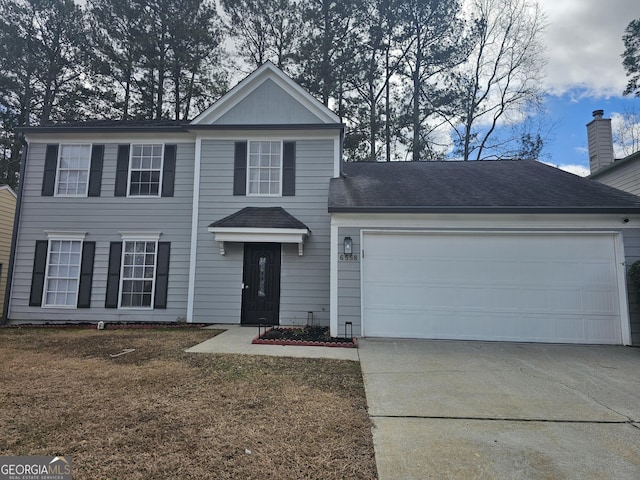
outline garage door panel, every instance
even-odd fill
[[[621,343],[621,324],[614,235],[593,234],[392,234],[372,233],[365,235],[363,243],[366,254],[363,258],[363,331],[365,336],[389,336],[415,338],[467,339],[583,343]]]

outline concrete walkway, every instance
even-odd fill
[[[225,325],[212,325],[204,328],[211,329],[222,329],[226,331],[185,351],[199,353],[215,353],[261,355],[303,358],[325,358],[356,361],[360,360],[357,348],[329,347],[287,346],[267,345],[255,345],[250,342],[258,335],[258,328],[245,326],[223,324]]]
[[[640,479],[640,348],[500,343],[365,339],[360,341],[359,350],[369,410],[374,426],[373,435],[379,480],[446,479]]]

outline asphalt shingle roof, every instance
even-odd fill
[[[494,161],[394,162],[357,162],[344,164],[344,177],[330,180],[329,212],[458,212],[493,212],[497,213],[516,212],[591,213],[601,212],[640,213],[640,197],[532,160],[502,160]]]
[[[306,225],[294,217],[281,207],[246,207],[233,214],[223,218],[209,225],[209,227],[228,228],[272,228],[295,229],[305,229],[309,230]]]

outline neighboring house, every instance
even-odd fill
[[[594,119],[587,125],[589,157],[590,159],[590,173],[589,178],[636,195],[640,195],[640,151],[636,152],[621,159],[615,159],[614,155],[611,122],[611,118],[603,118],[604,110],[597,110],[593,112]]]
[[[16,204],[16,193],[7,185],[0,185],[0,318],[3,318],[5,299],[5,294],[10,256],[11,245],[13,234],[13,227]]]
[[[98,122],[26,128],[28,150],[22,171],[21,205],[9,316],[15,322],[80,321],[137,321],[301,325],[309,321],[330,326],[333,335],[395,336],[403,337],[626,344],[640,341],[640,322],[630,323],[624,265],[640,257],[640,198],[535,162],[342,163],[343,126],[339,118],[271,64],[266,63],[191,122]]]

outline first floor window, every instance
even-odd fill
[[[163,157],[163,144],[143,144],[137,145],[133,144],[131,150],[130,172],[129,185],[129,196],[159,196],[161,180]]]
[[[49,240],[49,244],[44,293],[44,306],[51,306],[75,307],[78,299],[78,291],[82,251],[82,240]]]
[[[156,271],[157,241],[137,241],[124,241],[122,260],[121,290],[120,307],[152,307],[155,285]]]
[[[56,195],[61,196],[86,196],[88,191],[89,173],[91,162],[91,145],[66,145],[64,144],[60,146],[56,190]]]

